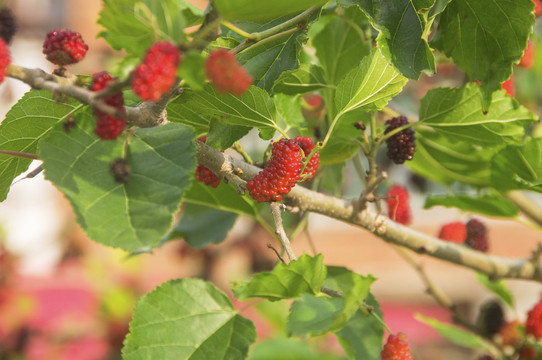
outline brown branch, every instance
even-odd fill
[[[297,259],[294,253],[289,240],[284,229],[283,224],[281,212],[281,205],[277,202],[271,202],[270,205],[271,212],[275,223],[276,229],[275,233],[279,238],[283,246],[283,247],[287,254],[290,261],[296,260]]]
[[[419,253],[437,258],[481,272],[493,278],[514,278],[542,282],[542,265],[541,261],[533,262],[531,258],[523,259],[514,259],[488,255],[461,245],[444,241],[395,222],[387,218],[380,216],[367,209],[361,211],[358,216],[352,218],[353,206],[348,201],[316,192],[296,185],[289,194],[283,197],[287,205],[296,206],[305,211],[311,211],[364,228],[379,237],[388,242],[406,247]],[[230,170],[234,168],[242,170],[239,174],[242,179],[250,181],[261,169],[223,154],[200,142],[196,142],[198,150],[198,161],[229,180],[235,178],[239,181],[243,181]],[[225,171],[220,170],[223,166]]]
[[[130,123],[139,127],[150,127],[163,124],[165,121],[164,109],[171,97],[170,95],[163,96],[159,101],[155,102],[146,101],[137,107],[125,107],[125,113],[112,106],[109,105],[100,99],[108,92],[95,92],[87,89],[76,84],[76,80],[72,78],[66,78],[47,73],[40,69],[29,69],[12,64],[8,66],[8,76],[26,83],[34,89],[43,89],[51,91],[55,95],[66,95],[75,99],[85,104],[92,106],[106,114],[124,118]],[[116,90],[118,85],[114,85]]]
[[[13,151],[4,150],[0,150],[0,154],[26,158],[31,159],[38,159],[38,156],[35,154],[26,153]]]
[[[539,225],[542,226],[542,207],[537,204],[531,199],[522,192],[518,191],[512,191],[504,195],[507,199],[513,202],[520,210],[523,213],[529,218],[534,221]]]

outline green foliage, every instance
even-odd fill
[[[299,68],[294,70],[284,71],[275,82],[272,91],[275,93],[282,93],[290,95],[312,92],[328,86],[325,78],[325,74],[322,68],[319,65],[303,63]]]
[[[478,80],[482,81],[485,100],[484,109],[488,108],[492,92],[500,88],[500,83],[508,79],[512,73],[512,65],[518,62],[525,48],[534,23],[533,8],[533,0],[520,0],[512,2],[502,1],[496,1],[492,4],[475,0],[456,0],[451,2],[442,13],[438,25],[438,34],[432,44],[451,58],[469,77],[471,81]]]
[[[222,17],[231,21],[262,21],[275,19],[284,16],[300,12],[312,6],[323,5],[326,1],[322,0],[301,0],[293,2],[288,0],[279,0],[272,2],[256,2],[249,0],[214,0],[214,4]]]
[[[184,28],[199,23],[201,19],[202,11],[185,0],[166,0],[162,1],[144,0],[103,0],[103,6],[98,22],[106,29],[100,34],[114,50],[125,50],[128,54],[141,55],[156,41],[165,40],[179,43],[185,40]]]
[[[67,133],[59,122],[40,144],[40,157],[44,162],[45,176],[62,191],[69,200],[76,214],[78,222],[90,238],[97,242],[129,251],[138,251],[147,250],[159,244],[171,227],[174,213],[178,211],[183,191],[189,184],[195,165],[192,133],[189,128],[176,124],[139,130],[127,140],[126,159],[131,169],[130,179],[126,184],[115,181],[111,168],[113,160],[124,156],[124,139],[120,138],[115,141],[103,141],[93,133],[94,117],[89,109],[74,115],[77,126]]]
[[[278,264],[271,272],[262,272],[255,274],[249,282],[241,284],[237,284],[234,290],[235,295],[239,300],[243,300],[247,298],[260,297],[274,301],[284,299],[290,299],[298,297],[305,293],[315,295],[320,293],[320,289],[326,276],[326,268],[323,264],[323,256],[320,254],[314,257],[304,254],[296,260],[287,265],[282,263]]]
[[[498,193],[494,191],[490,193],[478,196],[464,195],[435,196],[429,195],[426,199],[424,208],[430,208],[434,206],[441,206],[458,208],[464,211],[482,214],[482,215],[498,217],[515,217],[519,215],[519,210],[515,204],[508,200]]]
[[[130,331],[125,340],[123,351],[123,360],[135,359],[242,359],[246,357],[249,346],[254,342],[256,335],[254,324],[237,313],[227,296],[210,283],[197,279],[182,279],[167,282],[141,298],[134,308],[133,320],[130,324]]]
[[[41,90],[30,90],[9,111],[0,126],[0,148],[4,150],[35,154],[37,150],[39,141],[49,133],[55,124],[65,122],[68,117],[83,107],[75,101],[67,99],[64,103],[55,101],[49,91]],[[10,187],[14,179],[28,168],[32,160],[24,158],[0,154],[0,201],[5,200]]]
[[[427,16],[435,0],[404,0],[389,2],[382,0],[359,0],[359,5],[369,17],[372,24],[380,33],[377,39],[379,45],[381,45],[386,55],[403,75],[412,79],[418,79],[422,71],[431,73],[435,72],[435,60],[426,38],[431,30],[432,21],[428,21]]]
[[[182,217],[169,236],[170,239],[181,237],[193,248],[200,249],[204,248],[209,245],[219,243],[223,241],[237,218],[237,214],[200,205],[190,203],[186,203],[183,207],[182,213]]]
[[[469,331],[460,328],[456,326],[444,323],[432,318],[426,317],[420,314],[416,314],[415,318],[419,321],[431,327],[441,334],[440,335],[458,345],[474,349],[480,350],[491,351],[491,346],[479,336]]]
[[[419,174],[434,180],[448,184],[457,181],[479,187],[491,185],[491,159],[505,144],[520,141],[525,133],[525,126],[535,121],[537,117],[500,90],[494,94],[489,111],[484,114],[482,102],[476,85],[469,84],[463,88],[441,88],[430,90],[420,102],[420,119],[416,126],[416,153],[413,160],[408,163],[409,167]]]
[[[498,280],[494,281],[490,279],[486,274],[477,273],[477,280],[484,286],[489,290],[499,297],[503,302],[507,304],[511,307],[514,307],[514,299],[504,280]]]

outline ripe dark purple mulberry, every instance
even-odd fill
[[[415,131],[411,128],[406,128],[387,139],[386,141],[388,149],[387,156],[396,164],[402,164],[407,160],[412,160],[415,149]],[[408,124],[410,124],[405,116],[399,116],[386,121],[386,125],[388,125],[385,130],[384,134],[387,134],[393,130]]]
[[[487,237],[487,230],[485,225],[480,221],[476,219],[471,219],[467,224],[467,235],[466,244],[473,249],[483,252],[487,252],[489,248],[489,245]]]
[[[12,12],[8,7],[4,6],[0,11],[0,36],[5,42],[9,44],[12,38],[16,31],[16,25],[15,18]]]
[[[252,180],[247,183],[247,189],[251,197],[258,202],[263,202],[278,201],[282,200],[282,195],[288,194],[295,185],[296,181],[300,179],[301,164],[302,156],[302,150],[295,140],[282,138],[280,141],[273,143],[272,156],[266,167],[255,176]]]

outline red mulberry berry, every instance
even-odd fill
[[[203,165],[199,164],[196,170],[195,175],[195,179],[205,184],[214,188],[218,187],[220,183],[221,179],[217,176],[208,168]],[[205,143],[207,138],[206,136],[201,136],[198,140]]]
[[[247,189],[251,197],[258,202],[280,201],[283,195],[289,193],[291,189],[300,178],[301,164],[302,156],[301,149],[295,140],[287,140],[283,138],[280,141],[273,143],[272,155],[270,160],[266,167],[255,176],[252,180],[247,183]]]
[[[134,92],[143,100],[159,100],[162,95],[168,92],[174,84],[177,72],[177,67],[179,66],[181,59],[180,53],[175,45],[169,42],[159,42],[152,45],[147,52],[141,64],[139,64],[134,74],[132,85]]]
[[[473,249],[483,252],[487,252],[489,248],[489,245],[487,237],[487,230],[485,225],[480,221],[476,219],[471,219],[466,225],[467,231],[467,235],[466,244]]]
[[[397,222],[402,224],[407,225],[411,223],[411,215],[409,203],[409,196],[408,192],[405,188],[401,186],[395,185],[390,188],[386,194],[387,200],[386,200],[388,208],[388,216],[393,220]]]
[[[509,79],[501,84],[502,89],[505,90],[506,94],[507,94],[511,97],[515,97],[515,85],[514,76],[512,75]]]
[[[407,336],[403,333],[399,333],[396,335],[391,335],[389,336],[386,344],[385,344],[381,353],[381,360],[412,360],[413,358],[410,350],[408,344]]]
[[[303,182],[309,181],[313,178],[317,171],[319,164],[319,153],[317,152],[312,156],[304,170],[301,176],[303,178]],[[298,136],[294,139],[303,151],[305,156],[308,156],[311,152],[314,149],[315,145],[311,138],[307,137]]]
[[[538,351],[534,348],[533,347],[525,346],[524,348],[519,351],[519,360],[532,360],[536,359],[538,355]]]
[[[518,65],[519,66],[527,69],[532,67],[534,63],[535,55],[535,46],[533,41],[529,39],[526,49],[525,49],[523,54]]]
[[[411,128],[406,128],[387,139],[386,143],[388,148],[387,156],[396,164],[402,164],[407,160],[412,160],[415,149],[415,131]],[[385,130],[384,134],[387,134],[393,130],[408,124],[410,124],[405,116],[400,116],[386,121],[386,125],[388,125]]]
[[[16,31],[16,25],[15,18],[12,12],[8,7],[4,6],[0,11],[0,36],[5,42],[9,44],[12,38]]]
[[[96,135],[105,140],[114,140],[123,132],[126,127],[126,122],[123,118],[107,114],[104,113],[96,108],[94,108],[93,112],[97,120],[96,127],[94,131]],[[107,87],[108,83],[114,79],[106,72],[101,72],[93,75],[93,80],[88,90],[99,91]],[[124,113],[124,101],[122,92],[117,92],[106,96],[102,99],[105,103],[116,108],[121,112]]]
[[[462,222],[453,222],[443,225],[441,228],[438,237],[443,240],[452,242],[460,244],[463,244],[466,240],[467,235],[466,224]]]
[[[541,14],[542,16],[542,2],[539,0],[533,0],[534,4],[534,9],[535,17],[539,18]]]
[[[242,95],[252,83],[253,79],[248,73],[245,68],[238,63],[233,54],[223,49],[219,49],[212,52],[208,57],[205,64],[206,77],[211,81],[218,92],[223,93],[232,93],[238,96]]]
[[[542,299],[527,313],[526,329],[526,333],[532,335],[538,339],[542,339]]]
[[[63,29],[61,30],[53,30],[47,34],[43,46],[43,52],[48,60],[53,63],[61,66],[76,63],[83,59],[88,49],[88,45],[83,40],[80,34],[67,29]]]
[[[0,83],[2,83],[7,73],[7,68],[11,61],[8,45],[6,43],[3,39],[0,39]]]

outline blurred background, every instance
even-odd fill
[[[200,250],[190,249],[182,239],[171,241],[149,254],[135,256],[91,242],[75,222],[71,208],[65,197],[40,175],[19,181],[13,185],[6,201],[0,204],[0,359],[74,359],[119,359],[123,339],[127,331],[133,305],[140,296],[166,280],[180,277],[195,276],[210,280],[229,293],[232,281],[247,279],[253,271],[270,270],[278,260],[267,244],[279,245],[266,230],[249,218],[240,218],[223,243]],[[309,230],[292,240],[296,253],[313,253],[313,248],[324,254],[325,265],[345,266],[361,274],[372,274],[378,279],[371,288],[382,307],[385,320],[392,330],[407,332],[416,359],[475,359],[477,354],[450,344],[427,326],[414,319],[416,313],[451,322],[451,311],[437,305],[416,271],[387,243],[362,230],[324,217],[310,215]],[[53,71],[41,52],[43,39],[49,30],[66,27],[81,33],[89,48],[85,60],[70,68],[73,73],[90,75],[108,67],[117,57],[97,35],[100,29],[96,21],[101,4],[99,0],[18,0],[7,3],[16,15],[18,29],[11,46],[12,62],[19,65]],[[480,306],[494,297],[476,281],[476,274],[461,267],[413,254],[435,284],[440,287],[467,318],[475,322]],[[468,218],[459,211],[441,208],[423,210],[424,196],[427,191],[446,192],[443,188],[409,172],[407,168],[389,164],[390,181],[408,187],[412,197],[413,228],[437,236],[442,224]],[[477,217],[489,227],[490,254],[512,257],[528,257],[542,239],[542,233],[513,221]],[[439,65],[436,75],[410,83],[392,107],[406,116],[415,118],[419,101],[428,89],[438,86],[458,86],[464,81],[464,75],[452,64],[444,60]],[[517,68],[514,72],[517,100],[539,115],[542,104],[542,68],[540,27],[536,27],[533,37],[536,53],[534,66],[530,69]],[[254,320],[258,330],[258,340],[271,345],[274,339],[285,336],[284,323],[288,308],[265,302],[254,304],[237,304],[244,315]],[[526,312],[540,299],[542,285],[520,281],[507,281],[516,299],[517,311],[506,310],[506,318],[524,320]],[[0,119],[29,88],[17,81],[8,78],[0,87]],[[307,341],[307,358],[318,358],[311,351],[325,352],[328,359],[343,359],[341,348],[331,335]],[[353,197],[360,192],[360,183],[352,167],[346,167],[344,193]],[[191,1],[203,9],[206,1]],[[35,162],[29,170],[36,168],[40,162]]]

